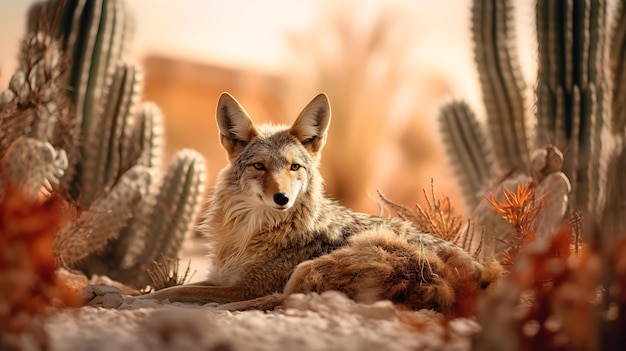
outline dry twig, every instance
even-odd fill
[[[180,259],[175,259],[166,257],[161,253],[161,262],[153,261],[150,268],[147,271],[151,281],[150,290],[144,292],[146,293],[163,289],[169,287],[185,284],[193,276],[189,276],[190,268],[191,268],[189,260],[187,267],[183,275],[179,275],[179,265]]]

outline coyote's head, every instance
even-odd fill
[[[303,110],[291,126],[255,125],[243,107],[229,93],[222,93],[218,103],[216,117],[222,146],[227,152],[230,164],[229,187],[238,194],[231,194],[237,197],[245,196],[248,205],[284,212],[293,207],[303,195],[310,190],[312,181],[321,182],[317,168],[319,163],[320,153],[325,143],[331,116],[328,98],[323,94],[316,96]]]

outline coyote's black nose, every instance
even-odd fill
[[[274,202],[279,205],[282,206],[286,205],[288,203],[289,199],[286,193],[282,192],[278,192],[280,193],[276,193],[273,197]]]

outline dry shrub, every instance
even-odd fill
[[[439,197],[435,195],[434,183],[431,178],[431,190],[429,198],[425,189],[423,189],[424,198],[426,206],[415,205],[415,211],[409,208],[388,199],[379,192],[377,192],[384,205],[395,212],[401,218],[409,221],[419,230],[430,233],[438,237],[455,244],[467,251],[475,258],[483,263],[490,264],[493,260],[493,255],[482,255],[485,247],[482,242],[476,247],[472,248],[472,243],[476,234],[474,225],[469,219],[465,220],[455,212],[455,211],[448,196]],[[480,236],[486,240],[491,238],[491,236],[486,235],[483,230]]]
[[[68,287],[56,274],[56,267],[52,250],[52,243],[56,232],[62,225],[66,217],[64,213],[65,204],[60,197],[52,196],[43,199],[29,199],[7,183],[0,204],[0,287],[0,346],[10,344],[13,336],[28,333],[35,335],[38,342],[43,348],[47,341],[44,331],[39,325],[36,317],[46,315],[49,306],[78,306],[80,302],[77,293]]]
[[[438,198],[435,196],[434,185],[431,180],[431,193],[429,198],[424,188],[423,190],[424,196],[427,206],[423,207],[417,204],[414,211],[402,205],[396,203],[387,199],[378,191],[378,195],[385,205],[397,213],[399,217],[412,223],[419,230],[430,233],[445,240],[455,243],[459,243],[461,236],[461,226],[463,222],[460,216],[455,214],[448,197]]]
[[[148,274],[151,280],[150,289],[146,291],[142,291],[142,293],[147,293],[178,285],[182,285],[188,282],[192,278],[189,274],[191,266],[191,261],[188,262],[186,270],[183,274],[179,274],[179,267],[180,259],[175,259],[166,257],[161,253],[161,260],[152,262],[151,267],[147,269]]]

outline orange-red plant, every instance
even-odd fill
[[[55,233],[59,230],[65,219],[65,203],[60,197],[51,196],[43,200],[33,199],[26,197],[13,187],[6,185],[0,200],[0,288],[0,341],[3,333],[20,333],[29,330],[34,317],[45,313],[47,307],[60,305],[65,306],[77,306],[79,302],[78,296],[61,282],[55,273],[56,267],[52,250],[52,244]]]
[[[503,199],[501,202],[491,191],[486,198],[494,211],[499,214],[508,222],[512,225],[515,230],[513,237],[509,240],[505,241],[510,247],[502,253],[502,264],[509,265],[513,264],[517,255],[522,247],[536,240],[536,232],[535,221],[540,214],[545,205],[535,205],[536,199],[532,188],[532,181],[524,184],[518,185],[517,190],[514,191],[503,188]]]
[[[431,194],[430,199],[425,190],[423,188],[424,197],[428,206],[425,209],[418,205],[414,211],[402,205],[393,202],[384,197],[380,192],[378,194],[381,199],[388,207],[397,212],[399,217],[412,222],[414,226],[420,230],[430,233],[445,240],[459,244],[461,234],[460,230],[462,223],[461,217],[455,214],[448,197],[439,198],[435,196],[434,185],[431,181]]]

